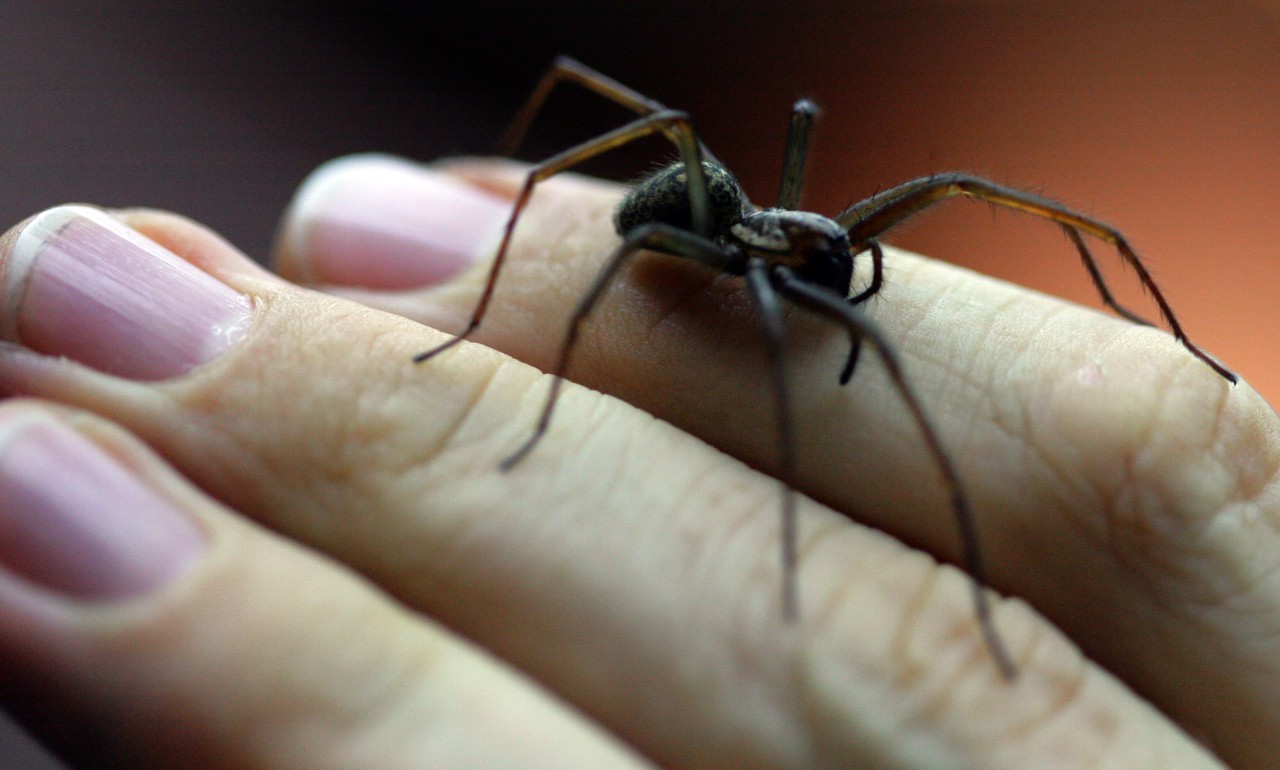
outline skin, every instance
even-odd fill
[[[979,636],[945,498],[915,429],[870,353],[846,388],[835,385],[847,341],[842,331],[794,310],[789,355],[800,472],[800,621],[787,626],[779,615],[778,483],[767,472],[776,451],[759,334],[739,281],[658,256],[627,270],[588,327],[562,400],[546,439],[509,474],[495,466],[533,427],[567,312],[616,238],[608,225],[621,188],[566,175],[543,186],[522,221],[492,310],[476,340],[418,368],[408,360],[462,327],[479,293],[484,265],[430,291],[391,293],[301,289],[285,280],[306,274],[296,255],[281,254],[277,278],[198,225],[158,211],[119,212],[121,219],[255,300],[257,325],[239,347],[183,379],[135,384],[9,348],[0,351],[0,389],[27,396],[0,409],[52,410],[127,458],[211,532],[209,554],[175,585],[123,609],[68,615],[34,628],[16,626],[13,607],[0,600],[0,667],[52,694],[34,725],[65,751],[118,767],[349,767],[1138,768],[1264,768],[1278,751],[1280,607],[1276,413],[1245,383],[1232,387],[1163,334],[924,258],[890,250],[886,291],[868,310],[894,340],[969,489],[996,589],[995,621],[1021,672],[1013,684],[1000,678]],[[454,163],[449,173],[508,197],[522,173],[514,164]],[[152,730],[157,713],[184,729]]]

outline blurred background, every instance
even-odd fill
[[[0,125],[0,222],[12,223],[47,205],[69,201],[168,207],[206,222],[258,259],[267,255],[279,212],[310,168],[335,155],[375,149],[420,159],[488,151],[552,56],[566,52],[669,105],[689,110],[709,143],[760,202],[773,199],[789,104],[801,95],[825,107],[812,157],[806,206],[829,213],[884,186],[924,173],[961,168],[1051,196],[1122,228],[1147,260],[1194,337],[1269,394],[1280,394],[1280,363],[1270,352],[1280,318],[1271,287],[1280,283],[1280,0],[945,1],[787,2],[640,0],[631,3],[476,1],[442,10],[423,2],[179,2],[7,0],[0,15],[4,115]],[[900,245],[1089,304],[1097,302],[1072,250],[1055,226],[957,201],[925,216],[893,238]],[[626,114],[596,99],[566,91],[549,105],[523,157],[536,158],[617,124]],[[587,169],[627,180],[671,152],[654,144]]]
[[[48,205],[69,201],[165,207],[202,220],[258,259],[267,256],[278,216],[298,183],[315,165],[340,154],[376,150],[420,159],[488,151],[553,55],[567,53],[668,104],[691,111],[706,140],[760,202],[773,200],[790,103],[802,95],[825,107],[812,155],[806,206],[830,214],[880,188],[925,173],[958,168],[1038,191],[1119,226],[1146,258],[1193,337],[1273,397],[1280,393],[1280,358],[1273,354],[1280,329],[1280,87],[1280,0],[933,1],[806,2],[634,0],[628,3],[475,0],[443,10],[423,2],[187,2],[7,0],[0,11],[0,220],[7,226]],[[1053,225],[957,201],[921,218],[892,239],[899,245],[1095,306],[1097,300],[1070,246]],[[624,112],[567,90],[551,102],[522,157],[537,158],[618,124]],[[627,180],[671,152],[659,142],[588,168]],[[1101,247],[1119,285],[1135,283]],[[13,757],[3,767],[28,767]]]

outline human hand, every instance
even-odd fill
[[[106,555],[161,562],[148,579],[80,603],[56,599],[9,577],[0,581],[0,651],[9,698],[41,691],[45,737],[79,745],[100,764],[221,767],[643,766],[643,758],[666,767],[1220,767],[1183,732],[1189,728],[1237,767],[1257,767],[1274,753],[1276,588],[1273,583],[1275,415],[1246,384],[1232,388],[1162,334],[903,253],[890,254],[886,295],[871,310],[894,340],[967,485],[997,587],[1028,601],[999,604],[995,621],[1021,669],[1014,684],[1001,679],[977,633],[965,576],[933,559],[956,560],[954,524],[919,435],[870,355],[846,389],[835,386],[845,335],[797,311],[788,369],[795,396],[801,491],[827,504],[801,503],[800,622],[788,626],[779,615],[778,483],[734,458],[767,468],[775,451],[759,336],[737,283],[658,256],[635,264],[591,320],[572,377],[622,399],[568,387],[547,438],[508,474],[495,465],[531,431],[547,383],[532,368],[473,344],[414,368],[409,358],[445,338],[398,315],[458,331],[477,298],[479,270],[431,290],[399,291],[395,280],[438,281],[402,270],[394,245],[439,264],[486,256],[520,170],[509,165],[457,164],[440,173],[363,171],[352,163],[296,210],[280,272],[391,313],[297,288],[260,270],[206,230],[166,214],[125,211],[119,218],[213,277],[224,328],[239,327],[238,295],[253,297],[252,324],[224,349],[195,344],[201,368],[158,383],[151,335],[104,347],[82,341],[104,327],[82,306],[101,273],[78,276],[80,289],[6,293],[5,327],[44,356],[11,346],[0,353],[0,388],[41,398],[0,407],[0,489],[42,489],[82,477],[72,468],[11,471],[31,456],[22,441],[52,442],[62,462],[102,462],[77,436],[104,446],[162,514],[118,523],[137,533],[168,522],[168,539]],[[539,189],[478,340],[539,369],[553,360],[567,313],[609,247],[617,187],[563,177]],[[88,560],[51,550],[24,570],[41,585],[75,583]],[[40,277],[72,246],[62,230],[22,248]],[[378,292],[334,286],[379,263],[390,267]],[[171,367],[192,362],[191,325],[181,325]],[[3,505],[7,532],[40,526]],[[145,334],[188,304],[139,317]],[[167,292],[134,275],[149,309]],[[444,220],[406,227],[405,210]],[[222,504],[211,501],[164,467],[161,458]],[[16,261],[11,237],[4,255],[7,287]],[[62,353],[116,376],[55,358]]]

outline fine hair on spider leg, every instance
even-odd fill
[[[959,475],[933,423],[907,379],[894,346],[857,306],[882,290],[884,253],[878,238],[898,224],[944,200],[962,195],[1058,223],[1068,236],[1105,305],[1131,322],[1148,323],[1115,300],[1083,237],[1087,235],[1113,247],[1151,295],[1177,341],[1231,384],[1237,377],[1191,342],[1140,258],[1118,230],[1045,198],[963,173],[940,174],[912,180],[879,192],[831,217],[797,209],[802,194],[810,131],[818,109],[804,98],[793,106],[776,206],[762,209],[752,205],[731,173],[704,147],[686,113],[671,109],[567,57],[559,57],[541,79],[504,138],[503,150],[513,153],[552,90],[560,83],[574,83],[638,114],[635,120],[533,165],[516,199],[475,310],[464,332],[416,356],[414,362],[424,362],[468,338],[479,326],[488,308],[516,226],[537,184],[603,153],[647,136],[662,135],[676,146],[680,158],[632,188],[615,213],[615,227],[622,240],[573,311],[552,374],[549,392],[533,432],[500,466],[508,471],[530,452],[547,431],[582,325],[626,262],[646,250],[676,256],[743,279],[760,318],[769,356],[778,444],[777,474],[783,490],[782,548],[784,616],[792,620],[798,615],[795,463],[788,384],[783,364],[784,330],[781,299],[800,306],[846,329],[850,349],[838,379],[842,385],[853,376],[863,343],[872,345],[919,431],[946,489],[962,546],[963,565],[971,577],[975,613],[982,638],[1003,678],[1013,680],[1017,670],[992,620],[986,568],[975,521]],[[869,254],[872,277],[866,288],[850,297],[856,255]]]

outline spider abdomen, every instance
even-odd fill
[[[684,163],[677,162],[667,166],[643,181],[630,191],[617,209],[614,219],[615,228],[619,235],[625,235],[641,225],[659,223],[687,230],[693,229],[687,177]],[[713,234],[717,235],[724,232],[743,216],[743,195],[739,183],[729,171],[719,164],[704,161],[702,164],[706,178],[711,210]]]

